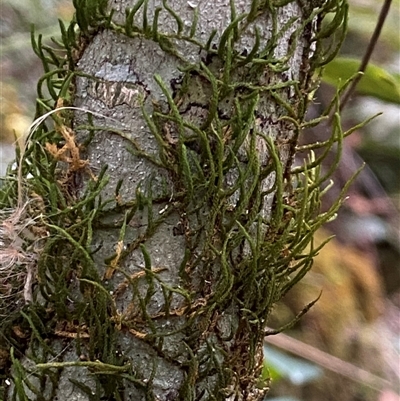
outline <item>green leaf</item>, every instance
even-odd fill
[[[322,369],[318,366],[306,361],[302,359],[292,357],[269,346],[264,345],[264,351],[265,359],[264,363],[268,366],[268,368],[278,374],[282,378],[286,378],[296,385],[301,385],[319,378],[323,373]]]
[[[391,103],[400,104],[400,75],[391,74],[382,68],[374,64],[368,64],[367,68],[356,89],[360,94],[374,97]],[[360,65],[360,60],[354,58],[342,57],[337,57],[324,68],[322,78],[325,82],[338,88],[342,86],[344,82],[356,74]]]

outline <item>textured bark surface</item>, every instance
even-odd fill
[[[258,384],[263,362],[262,344],[266,320],[276,294],[272,291],[259,296],[272,299],[263,312],[251,317],[258,305],[252,310],[245,307],[247,294],[257,292],[256,283],[268,279],[262,268],[259,276],[247,281],[246,277],[225,282],[224,249],[240,228],[232,228],[226,233],[205,231],[215,203],[195,204],[196,194],[203,190],[193,183],[194,199],[184,203],[185,191],[177,171],[151,161],[160,159],[160,144],[144,118],[143,109],[151,119],[155,112],[172,115],[171,104],[154,76],[158,74],[173,98],[183,120],[200,127],[207,125],[210,104],[215,88],[202,74],[186,74],[181,69],[204,62],[221,81],[226,60],[215,55],[211,57],[194,42],[172,39],[176,53],[164,51],[148,34],[129,37],[114,29],[101,29],[83,43],[77,65],[74,105],[96,113],[92,122],[97,128],[84,154],[94,175],[106,164],[109,181],[101,193],[102,201],[109,200],[93,228],[92,255],[104,289],[110,293],[109,316],[98,316],[99,322],[111,318],[110,334],[103,337],[94,331],[90,336],[99,336],[93,352],[81,338],[78,349],[76,339],[52,339],[50,345],[60,362],[96,360],[107,363],[104,357],[112,349],[121,365],[130,366],[129,375],[121,375],[112,383],[113,373],[106,369],[100,374],[87,365],[63,367],[54,374],[30,381],[39,388],[46,381],[44,396],[60,401],[104,399],[114,400],[116,391],[122,400],[200,400],[263,400],[266,386]],[[284,173],[289,171],[296,143],[296,134],[291,123],[281,117],[289,115],[285,102],[299,113],[294,117],[303,118],[299,105],[304,99],[311,72],[309,62],[311,55],[311,22],[305,23],[310,14],[294,1],[272,12],[265,10],[249,23],[233,47],[237,54],[245,56],[253,49],[258,29],[261,49],[275,39],[274,58],[288,67],[275,70],[268,64],[260,75],[240,66],[231,72],[231,81],[274,88],[268,91],[260,90],[258,103],[253,110],[252,126],[245,129],[259,132],[254,145],[248,136],[237,151],[237,161],[224,174],[223,191],[234,187],[240,175],[239,168],[250,163],[251,157],[259,159],[256,164],[266,171],[272,160],[266,137],[273,138]],[[183,20],[182,33],[190,33],[196,7],[200,18],[193,39],[205,44],[216,29],[210,48],[217,47],[232,20],[229,1],[171,1],[167,4]],[[259,227],[249,226],[250,235],[266,235],[274,204],[276,171],[259,178],[259,190],[265,193],[259,215],[265,220]],[[235,119],[235,98],[246,106],[239,89],[220,97],[217,112],[220,123]],[[180,128],[176,121],[164,119],[160,128],[166,142],[173,148],[179,142]],[[163,8],[158,15],[158,31],[165,35],[176,33],[177,21]],[[245,190],[236,188],[226,200],[222,219],[228,219],[243,200]],[[233,267],[252,253],[250,244],[243,240],[228,255]],[[113,0],[108,6],[116,10],[112,21],[123,24],[125,20],[125,9],[134,7],[134,1]],[[76,173],[74,179],[78,198],[84,196],[90,176],[84,171]],[[74,309],[74,297],[81,299],[79,278],[77,274],[70,277],[71,300],[67,308]],[[152,26],[156,10],[164,2],[150,1],[147,5],[148,26]],[[252,1],[234,1],[237,16],[249,12]],[[152,198],[136,210],[124,224],[127,211],[138,202],[138,197]],[[86,114],[76,112],[73,127],[88,123]],[[77,143],[82,143],[89,137],[89,131],[76,128]],[[198,142],[187,144],[189,154],[201,153]],[[140,26],[144,17],[142,7],[133,19]],[[27,388],[28,400],[41,399]],[[223,141],[231,141],[228,123]],[[250,205],[242,211],[244,216],[253,214]],[[208,124],[209,138],[212,144],[212,124]],[[245,186],[251,187],[251,177],[247,177]],[[289,81],[299,82],[296,91]],[[204,251],[209,241],[214,248]],[[182,91],[184,77],[188,86]],[[121,226],[126,234],[121,239]]]

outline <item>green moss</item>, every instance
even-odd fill
[[[163,7],[176,22],[176,32],[167,35],[159,31],[157,17],[162,8],[156,10],[152,26],[147,21],[147,0],[140,0],[126,12],[124,24],[115,24],[104,0],[75,0],[76,15],[67,29],[60,21],[63,54],[32,37],[33,50],[42,60],[45,73],[38,83],[37,117],[41,117],[55,107],[73,105],[74,94],[75,64],[89,40],[100,30],[109,29],[130,37],[141,36],[157,42],[161,49],[179,58],[184,75],[181,89],[174,95],[159,75],[153,77],[168,101],[169,111],[155,110],[151,118],[142,106],[143,115],[159,146],[159,158],[147,154],[132,140],[133,152],[167,171],[176,183],[171,201],[179,212],[199,221],[199,229],[188,236],[186,253],[180,270],[183,287],[172,287],[163,282],[155,272],[145,241],[151,237],[170,211],[156,219],[153,208],[154,203],[151,180],[137,187],[135,200],[122,206],[115,200],[103,200],[100,195],[108,180],[105,167],[96,179],[89,180],[84,194],[78,197],[72,185],[73,168],[60,169],[60,163],[46,151],[46,144],[59,144],[63,139],[59,127],[71,127],[72,116],[64,109],[50,115],[53,122],[45,121],[30,134],[18,171],[10,172],[1,189],[0,202],[2,208],[18,206],[17,198],[33,199],[30,215],[40,215],[36,225],[47,234],[37,255],[37,288],[32,306],[8,317],[1,329],[4,336],[17,321],[23,323],[30,336],[29,348],[42,350],[31,357],[37,365],[31,369],[22,366],[12,349],[11,360],[15,374],[15,392],[21,401],[27,399],[25,387],[37,394],[43,394],[28,379],[27,373],[39,375],[73,366],[88,368],[97,378],[107,396],[119,399],[118,389],[125,379],[146,389],[148,399],[152,399],[151,384],[140,381],[129,363],[116,356],[116,335],[123,325],[112,296],[93,259],[92,237],[101,217],[112,206],[124,215],[115,254],[106,261],[111,268],[137,248],[141,250],[145,263],[146,295],[140,295],[137,281],[125,273],[128,284],[139,303],[141,318],[150,331],[143,338],[153,345],[166,335],[159,332],[147,310],[156,283],[161,285],[168,317],[171,293],[179,293],[187,302],[187,323],[176,331],[199,333],[200,327],[232,305],[237,305],[240,327],[232,336],[239,345],[232,356],[221,349],[210,359],[202,374],[217,375],[215,387],[222,391],[232,384],[237,369],[247,366],[247,380],[255,385],[261,373],[256,358],[272,306],[306,274],[320,248],[313,249],[313,235],[320,226],[334,217],[344,198],[346,187],[334,205],[324,213],[318,213],[324,183],[328,181],[339,160],[342,140],[346,134],[342,130],[338,113],[334,113],[332,138],[323,144],[325,150],[319,158],[313,158],[312,148],[309,162],[303,167],[287,170],[280,160],[282,143],[257,130],[256,119],[261,96],[276,103],[283,113],[282,119],[293,125],[296,134],[290,144],[290,156],[294,155],[298,134],[311,123],[303,121],[310,82],[274,82],[262,85],[258,79],[265,70],[277,73],[285,71],[297,45],[299,36],[315,22],[318,26],[329,13],[334,15],[315,37],[315,49],[308,64],[312,71],[335,57],[346,28],[347,2],[338,0],[315,4],[313,8],[300,4],[307,17],[292,35],[287,53],[281,60],[273,56],[277,41],[290,27],[292,19],[278,32],[278,9],[289,2],[252,1],[249,13],[238,15],[231,1],[231,22],[222,34],[216,49],[211,46],[214,33],[205,44],[195,39],[198,16],[194,11],[191,31],[185,35],[181,18],[164,0]],[[77,349],[87,348],[89,360],[80,362],[48,362],[54,352],[47,344],[61,322],[74,326]],[[205,121],[199,126],[183,118],[178,102],[190,89],[194,73],[200,76],[209,96]],[[257,28],[252,50],[246,55],[237,54],[235,47],[244,30],[262,14],[268,12],[272,17],[272,37],[263,49]],[[195,399],[195,385],[201,364],[196,353],[199,342],[188,335],[187,344],[186,377],[179,397],[183,400]],[[205,277],[218,277],[214,287],[204,294],[202,308],[195,308],[188,270],[201,268]],[[147,210],[147,230],[124,250],[118,247],[124,242],[127,225],[134,215]],[[189,63],[174,47],[175,40],[187,41],[208,52],[210,62]],[[320,164],[335,143],[339,148],[338,155],[331,169],[321,177]],[[227,119],[220,119],[218,105],[227,100],[232,102],[235,112]],[[165,123],[173,125],[178,133],[177,143],[166,142],[163,127]],[[257,141],[262,141],[268,149],[268,162],[262,162],[257,153]],[[292,88],[300,99],[294,104],[283,97],[280,91]],[[263,214],[267,195],[274,193],[274,200],[270,217]],[[212,356],[219,343],[211,336],[207,341]],[[268,190],[262,187],[263,180],[274,175],[273,185]],[[136,25],[134,17],[141,9],[143,17],[141,26]],[[90,393],[90,389],[75,379],[74,384],[82,391]],[[18,172],[23,179],[23,194],[17,187]],[[227,185],[233,170],[237,175],[236,183]],[[79,278],[79,288],[72,288],[71,277]],[[329,111],[338,109],[337,96]],[[89,125],[84,127],[92,133],[99,128]],[[74,308],[67,307],[72,296]],[[29,248],[35,242],[25,239]],[[199,212],[208,211],[206,217]]]

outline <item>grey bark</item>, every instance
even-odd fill
[[[110,30],[104,30],[96,34],[84,50],[77,64],[78,70],[86,75],[77,77],[74,105],[103,115],[94,117],[94,125],[105,128],[97,132],[85,153],[94,175],[107,163],[109,181],[102,193],[102,199],[113,199],[118,182],[123,180],[118,203],[125,205],[134,200],[139,191],[145,191],[145,184],[151,182],[153,198],[161,197],[173,199],[175,182],[169,174],[146,159],[127,151],[134,141],[146,152],[157,158],[158,146],[142,115],[141,100],[149,116],[154,112],[154,105],[166,112],[169,104],[153,76],[158,73],[171,91],[183,76],[180,59],[163,51],[157,43],[142,37],[130,38]],[[121,330],[117,335],[118,352],[131,364],[142,382],[151,381],[153,399],[165,401],[180,399],[192,356],[186,344],[188,336],[207,337],[205,341],[198,341],[197,354],[202,371],[201,358],[211,348],[220,364],[230,356],[221,352],[221,339],[237,332],[240,324],[240,305],[234,302],[205,319],[198,319],[188,332],[176,330],[187,323],[188,315],[175,313],[187,306],[184,298],[176,292],[172,294],[169,317],[162,315],[166,307],[161,285],[156,281],[155,290],[147,306],[148,315],[160,315],[154,322],[158,330],[172,333],[163,339],[163,343],[157,347],[143,340],[139,334]],[[185,235],[175,233],[183,224],[186,230],[196,231],[202,222],[193,217],[187,218],[167,199],[153,205],[154,219],[169,214],[152,236],[142,242],[151,256],[152,268],[161,270],[157,274],[164,284],[177,289],[181,284],[180,269],[185,253]],[[189,31],[195,7],[199,7],[199,21],[195,39],[206,43],[213,29],[218,31],[213,41],[216,45],[230,21],[229,0],[207,1],[171,1],[167,3],[184,20],[184,30]],[[283,107],[261,94],[255,127],[279,143],[281,164],[285,170],[290,166],[293,150],[290,141],[294,134],[287,122],[278,119],[286,113]],[[98,395],[105,395],[88,368],[69,367],[62,370],[56,384],[47,377],[47,394],[54,390],[58,401],[75,401],[92,400],[89,396],[72,384],[69,379],[78,380]],[[107,269],[104,260],[114,253],[124,215],[110,203],[109,212],[102,217],[103,228],[98,227],[93,234],[93,249],[101,248],[93,257],[101,276]],[[203,401],[212,399],[237,400],[260,400],[265,392],[255,388],[255,383],[226,383],[225,394],[213,394],[213,389],[217,388],[218,374],[215,372],[193,384],[194,399]],[[288,80],[303,81],[308,78],[308,59],[310,55],[310,38],[303,34],[299,39],[286,71],[278,73],[266,71],[260,82],[277,83]],[[206,120],[210,88],[193,78],[187,97],[183,99],[184,118],[200,124]],[[274,55],[281,59],[287,53],[291,35],[306,18],[296,1],[278,9],[278,23],[281,28],[294,16],[298,20],[279,38]],[[262,47],[271,37],[272,16],[265,13],[253,22],[236,46],[239,53],[250,52],[255,40],[254,27],[259,27]],[[144,207],[129,223],[123,244],[127,247],[145,233],[148,223],[148,208]],[[58,352],[58,361],[74,361],[83,356],[77,354],[75,340],[55,340],[50,346]],[[140,249],[134,249],[120,266],[130,275],[143,273],[144,259]],[[133,383],[125,380],[121,395],[124,400],[148,401],[150,392]],[[205,55],[195,45],[178,41],[176,47],[188,62],[198,64]],[[200,302],[205,279],[200,267],[190,273],[194,302]],[[116,10],[113,21],[123,23],[125,9],[133,7],[135,1],[113,0],[109,5]],[[166,34],[176,32],[176,22],[164,9],[159,16],[159,29]],[[129,287],[116,298],[117,310],[122,313],[131,307],[132,293]],[[268,161],[268,153],[265,143],[259,139],[257,145],[259,162],[265,166]],[[115,290],[126,277],[117,271],[104,285]],[[291,89],[282,89],[279,94],[289,103],[296,104],[298,95]],[[229,117],[233,111],[233,99],[229,98],[226,103],[219,106],[219,112]],[[237,15],[249,10],[251,1],[235,0]],[[148,17],[151,26],[155,9],[163,3],[157,0],[149,2]],[[265,198],[264,217],[269,217],[274,192]],[[254,362],[258,370],[262,363],[262,344],[258,344]],[[88,176],[83,173],[78,180],[81,195],[85,191]],[[272,172],[263,182],[262,187],[266,190],[273,185],[275,176]],[[146,279],[141,279],[139,291],[144,298],[149,287]],[[86,113],[76,113],[75,126],[86,122]],[[220,275],[220,267],[216,266],[215,272],[208,285],[212,288]],[[201,329],[207,323],[216,325],[220,338],[210,330]],[[230,186],[237,178],[237,171],[232,170],[225,185]],[[76,133],[81,142],[87,137],[88,131],[81,131]],[[37,396],[27,389],[28,400],[39,400]],[[169,140],[174,141],[178,135],[172,126]],[[142,323],[142,333],[149,333],[151,329]],[[226,340],[225,347],[234,346],[234,340]],[[234,208],[237,201],[237,193],[230,200]],[[246,153],[244,146],[241,161],[245,162]],[[143,16],[140,11],[135,18],[139,22]],[[248,346],[243,343],[242,348],[244,355]],[[32,378],[32,383],[39,385],[39,380]],[[209,209],[204,208],[203,215],[207,216]],[[250,362],[242,355],[244,365]],[[29,365],[29,352],[24,364]]]

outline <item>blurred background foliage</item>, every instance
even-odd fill
[[[267,338],[264,378],[272,377],[269,401],[400,401],[400,256],[399,223],[400,181],[399,177],[400,145],[400,0],[394,0],[380,38],[372,57],[372,63],[361,82],[357,93],[343,111],[343,125],[348,128],[377,113],[384,113],[346,139],[342,162],[335,178],[335,186],[329,193],[322,207],[327,207],[352,173],[366,160],[367,165],[350,190],[349,199],[335,220],[318,233],[315,242],[320,242],[333,233],[336,237],[324,249],[316,259],[312,270],[305,278],[276,308],[270,326],[277,327],[288,322],[308,303],[322,293],[320,300],[300,322],[285,335],[283,342]],[[52,36],[58,37],[58,17],[68,23],[73,14],[72,0],[2,0],[0,20],[0,173],[4,174],[7,163],[13,158],[15,137],[22,136],[33,119],[35,108],[36,84],[42,73],[41,63],[33,53],[30,43],[30,24],[35,24],[36,33],[48,39]],[[310,118],[318,116],[333,96],[335,88],[355,72],[369,42],[383,1],[369,0],[350,0],[349,31],[340,56],[325,69],[323,82],[309,111]],[[329,131],[327,127],[320,126],[303,136],[310,141],[324,139]]]

